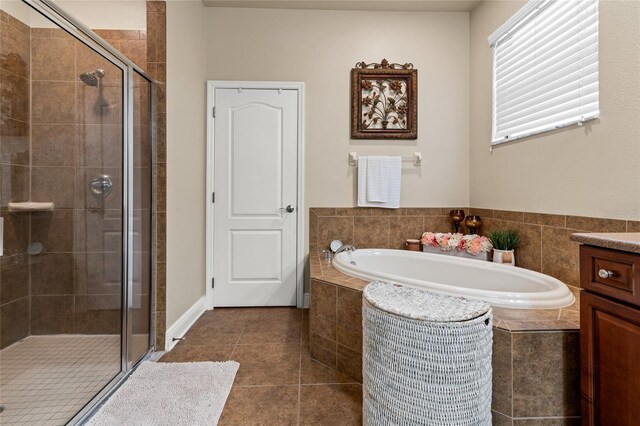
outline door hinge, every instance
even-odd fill
[[[214,119],[216,116],[216,110],[215,105],[212,109],[212,115]]]
[[[211,288],[215,288],[215,278],[212,277],[211,284]]]
[[[215,203],[215,192],[212,192],[212,203]]]

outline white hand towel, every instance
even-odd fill
[[[358,157],[358,207],[365,207],[392,208],[400,208],[401,178],[401,157],[387,157],[388,161],[386,182],[387,188],[387,202],[375,202],[367,199],[368,187],[368,157]]]
[[[386,156],[369,156],[367,159],[367,177],[366,175],[367,183],[367,202],[385,203],[388,202],[389,192],[389,177],[390,157]]]
[[[367,206],[367,157],[363,157],[359,156],[358,159],[357,169],[358,175],[357,187],[358,191],[358,206],[363,207]]]

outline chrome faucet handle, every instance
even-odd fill
[[[327,250],[325,249],[321,251],[324,253],[324,259],[330,261],[333,259],[333,253],[331,250]]]

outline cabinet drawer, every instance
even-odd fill
[[[581,285],[584,289],[636,305],[640,307],[640,255],[626,252],[583,245],[580,249],[580,277]]]

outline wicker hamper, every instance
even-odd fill
[[[491,425],[492,370],[491,364],[492,348],[492,313],[490,305],[486,302],[446,296],[383,282],[374,282],[365,287],[363,301],[363,419],[365,425]]]

